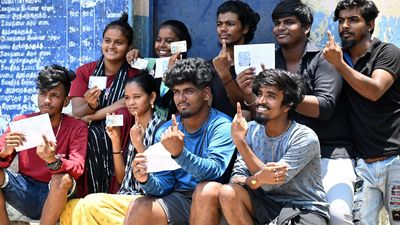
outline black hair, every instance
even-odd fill
[[[133,30],[131,26],[129,25],[128,20],[128,15],[127,13],[123,13],[119,19],[113,21],[106,26],[103,32],[103,37],[108,29],[116,28],[120,30],[125,37],[126,37],[128,42],[128,46],[131,46],[133,41]]]
[[[361,16],[363,17],[367,24],[368,22],[374,21],[377,17],[379,13],[379,11],[374,2],[370,0],[341,0],[337,5],[335,10],[334,12],[334,16],[333,20],[336,22],[339,18],[339,14],[341,10],[346,9],[360,9]],[[375,30],[373,28],[370,32],[371,36]]]
[[[168,27],[169,28],[175,33],[179,40],[179,41],[186,40],[187,48],[188,51],[191,48],[192,44],[191,36],[188,29],[184,23],[180,21],[176,20],[166,20],[168,21],[164,21],[160,26],[158,30]]]
[[[302,26],[307,27],[311,27],[313,23],[313,12],[311,8],[307,5],[301,2],[301,0],[283,0],[275,7],[271,15],[273,21],[275,21],[282,18],[290,16],[294,16],[301,22]],[[310,35],[310,31],[307,35],[309,37]]]
[[[257,30],[257,25],[260,20],[260,15],[251,8],[247,3],[237,0],[231,0],[225,2],[218,7],[217,12],[217,16],[224,13],[231,12],[237,14],[243,28],[244,27],[248,27],[248,31],[245,35],[245,42],[246,44],[253,40],[255,31]]]
[[[137,75],[132,77],[128,79],[125,85],[126,86],[131,83],[135,83],[140,86],[142,90],[148,94],[150,96],[152,92],[155,92],[157,97],[158,95],[159,97],[159,89],[157,86],[155,78],[149,74],[146,70],[141,70]]]
[[[209,62],[201,58],[190,58],[177,61],[170,70],[167,71],[165,77],[165,84],[171,89],[178,84],[182,84],[188,82],[192,83],[198,88],[203,89],[206,87],[210,87],[214,76],[216,72],[215,71]]]
[[[260,88],[264,86],[272,86],[278,89],[283,91],[284,96],[283,100],[282,105],[286,106],[290,106],[289,115],[289,119],[293,114],[298,104],[302,101],[303,97],[304,89],[304,85],[300,77],[289,72],[284,70],[278,69],[268,69],[259,73],[255,78],[253,82],[253,88],[252,86],[253,93],[257,95]]]
[[[43,70],[40,71],[36,81],[37,87],[40,91],[47,91],[52,89],[56,87],[60,84],[62,84],[64,88],[65,92],[65,96],[68,96],[70,89],[72,80],[74,80],[76,76],[76,75],[73,71],[69,70],[66,68],[59,65],[54,64],[50,66],[46,66]]]

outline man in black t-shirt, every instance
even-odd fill
[[[243,95],[235,80],[236,79],[236,75],[234,67],[234,45],[239,45],[248,44],[253,39],[260,17],[258,13],[254,12],[252,8],[247,3],[240,1],[226,1],[218,7],[216,29],[219,41],[222,47],[220,53],[213,60],[213,65],[218,75],[214,77],[212,85],[213,93],[213,107],[223,112],[232,117],[236,114],[236,102],[243,102]],[[251,74],[254,75],[255,69],[250,67],[242,72],[241,73]]]
[[[341,0],[335,9],[334,20],[339,22],[339,32],[342,43],[342,48],[335,43],[332,34],[328,33],[329,39],[324,50],[324,56],[336,69],[342,76],[346,82],[346,91],[349,98],[349,112],[356,150],[360,158],[357,162],[356,172],[358,177],[355,200],[354,213],[355,223],[370,224],[377,224],[379,212],[383,205],[389,211],[390,224],[400,224],[400,155],[400,49],[393,45],[371,37],[375,27],[375,19],[378,15],[379,11],[373,2],[369,0]]]

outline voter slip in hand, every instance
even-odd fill
[[[144,153],[146,157],[147,163],[147,171],[148,173],[164,171],[175,170],[181,168],[179,164],[177,164],[175,160],[171,158],[171,154],[167,151],[161,143],[162,142],[159,142],[149,147]]]

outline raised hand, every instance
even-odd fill
[[[98,99],[101,93],[101,89],[100,89],[96,87],[92,87],[85,92],[84,96],[83,96],[88,105],[92,108],[95,109],[97,108],[99,104]]]
[[[144,151],[143,146],[144,133],[145,133],[144,129],[140,123],[140,120],[138,115],[137,112],[134,112],[135,123],[134,124],[130,130],[130,135],[131,141],[137,152],[142,152]]]
[[[106,132],[109,137],[113,143],[118,142],[120,142],[121,134],[120,127],[106,126]],[[109,115],[109,113],[106,114]],[[114,116],[114,113],[113,114]]]
[[[173,114],[171,119],[172,121],[172,125],[166,130],[161,139],[161,142],[164,147],[168,150],[173,157],[177,157],[182,153],[184,145],[184,134],[179,130],[175,115]]]
[[[23,141],[24,143],[26,141],[25,137],[22,133],[18,132],[10,132],[6,135],[5,139],[6,143],[5,144],[5,149],[0,153],[4,156],[8,156],[12,154],[16,148],[23,145]]]
[[[336,44],[333,36],[329,30],[327,33],[328,37],[328,41],[326,44],[325,48],[323,49],[323,53],[326,60],[335,67],[341,66],[339,65],[344,62],[343,59],[343,53],[341,47]]]
[[[136,59],[139,58],[140,53],[138,49],[133,49],[129,51],[126,55],[126,59],[129,64],[133,65]]]
[[[177,61],[182,59],[182,56],[180,52],[175,52],[170,58],[168,62],[168,70],[172,68],[173,66]]]
[[[251,67],[243,71],[237,76],[236,81],[239,87],[242,91],[245,97],[251,96],[253,95],[252,88],[252,84],[255,77],[255,68],[253,67]]]
[[[57,160],[56,156],[55,158],[56,148],[57,147],[56,145],[53,141],[49,141],[45,135],[42,135],[43,141],[36,149],[36,154],[41,158],[48,163],[51,163]]]
[[[142,153],[137,153],[135,156],[134,160],[132,162],[132,172],[136,180],[143,183],[147,181],[148,177],[147,168],[146,164],[147,162],[145,155]]]
[[[237,145],[239,141],[243,141],[244,140],[248,129],[248,125],[246,120],[243,116],[240,103],[238,101],[237,104],[237,113],[234,118],[232,122],[231,129],[231,136],[235,145]]]
[[[225,83],[226,83],[232,79],[230,72],[230,67],[232,63],[232,61],[231,56],[227,53],[226,46],[226,40],[224,39],[222,39],[222,48],[218,56],[216,56],[213,60],[213,64],[216,71],[220,77],[224,84]]]

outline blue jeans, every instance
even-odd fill
[[[366,163],[363,159],[359,159],[356,167],[357,181],[355,187],[354,207],[353,211],[355,224],[372,225],[378,224],[379,213],[384,205],[388,213],[391,225],[400,224],[400,156],[392,156],[384,160],[371,163]]]
[[[8,176],[8,182],[2,190],[4,194],[6,201],[16,209],[23,214],[28,217],[34,219],[40,219],[43,207],[48,195],[49,191],[48,183],[37,181],[29,177],[20,174],[13,171],[9,169],[4,169],[5,176]]]

